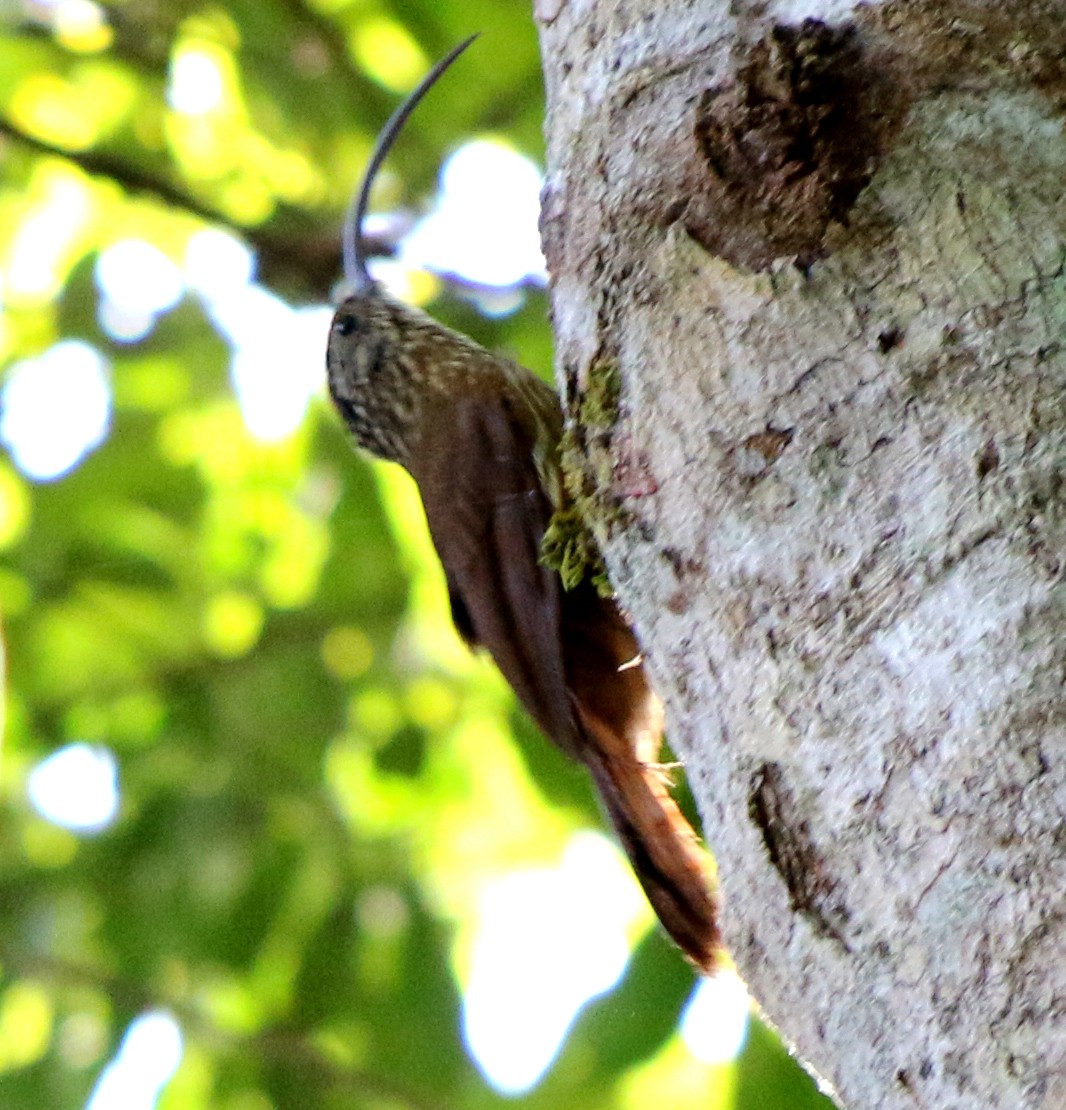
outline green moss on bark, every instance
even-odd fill
[[[560,459],[568,501],[566,507],[556,512],[545,534],[541,549],[542,561],[559,572],[565,588],[571,589],[589,575],[602,595],[613,593],[602,558],[600,544],[625,515],[612,492],[614,465],[612,438],[620,413],[621,381],[617,361],[601,358],[590,365],[587,377],[588,387],[578,399],[570,415],[560,448]]]

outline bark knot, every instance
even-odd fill
[[[708,249],[735,263],[762,270],[773,258],[793,254],[804,267],[825,253],[823,235],[830,220],[842,223],[888,149],[902,119],[905,101],[883,50],[873,50],[851,22],[834,28],[812,18],[797,26],[778,24],[738,60],[734,81],[704,90],[696,109],[695,138],[708,173],[706,180],[713,216],[688,215],[685,230]]]
[[[752,776],[748,801],[749,815],[760,831],[771,862],[780,875],[789,893],[791,908],[804,916],[819,935],[831,938],[847,949],[843,933],[849,914],[836,889],[837,884],[830,875],[824,859],[815,846],[808,822],[801,818],[797,802],[787,782],[781,763],[766,762]]]

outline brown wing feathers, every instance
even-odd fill
[[[706,973],[715,969],[719,955],[717,912],[708,858],[669,793],[660,769],[655,765],[662,732],[661,706],[648,684],[633,633],[613,600],[601,598],[588,581],[565,593],[557,574],[540,563],[540,542],[552,514],[533,460],[533,430],[522,426],[508,407],[467,396],[438,425],[458,440],[449,451],[423,451],[422,458],[448,459],[447,472],[413,474],[424,494],[431,532],[445,569],[457,626],[470,642],[485,646],[533,719],[557,745],[589,768],[608,816],[659,919],[692,962]]]
[[[470,448],[446,452],[426,451],[427,457],[448,458],[448,465],[435,472],[421,470],[413,474],[423,494],[430,530],[445,571],[453,608],[464,614],[458,625],[470,642],[484,646],[540,728],[572,755],[577,755],[569,736],[572,725],[559,642],[561,588],[557,575],[539,562],[539,542],[552,512],[536,475],[529,432],[510,419],[505,409],[477,398],[462,397],[439,426]]]

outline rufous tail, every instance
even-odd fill
[[[721,966],[722,952],[715,884],[711,861],[688,821],[670,795],[661,767],[644,763],[634,754],[605,751],[597,745],[584,752],[584,757],[615,831],[649,900],[666,930],[691,963],[705,974],[712,974]]]

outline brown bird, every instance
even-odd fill
[[[436,80],[473,39],[468,39],[438,63],[385,126],[344,229],[345,270],[352,291],[335,312],[326,359],[331,397],[361,447],[407,468],[420,489],[431,535],[444,568],[455,626],[469,645],[486,648],[534,721],[562,750],[588,768],[608,816],[659,919],[693,965],[711,973],[720,960],[720,941],[710,861],[670,794],[658,758],[663,724],[662,707],[649,685],[634,632],[614,598],[602,596],[588,575],[570,589],[542,558],[542,541],[555,513],[569,509],[558,453],[564,424],[557,394],[532,373],[386,295],[368,273],[361,229],[374,176],[406,119]]]

